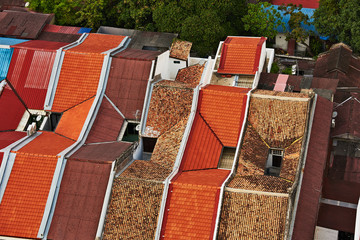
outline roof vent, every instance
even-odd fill
[[[334,128],[335,128],[335,119],[332,119],[331,123],[331,127]]]
[[[36,132],[37,128],[36,124],[34,121],[32,124],[28,125],[27,132],[27,136],[31,136],[32,135]]]

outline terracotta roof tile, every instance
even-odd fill
[[[118,47],[122,41],[125,37],[123,36],[100,34],[90,33],[84,41],[80,45],[65,51],[69,52],[88,53],[101,53],[114,48]]]
[[[199,83],[201,79],[203,70],[204,70],[204,65],[201,65],[197,64],[179,70],[176,77],[175,81],[186,83],[190,84],[189,85],[189,87],[195,88]]]
[[[96,232],[101,212],[112,164],[108,164],[89,162],[82,162],[70,159],[67,162],[62,180],[55,210],[48,236],[51,239],[71,239],[73,235],[75,239],[96,239]],[[73,224],[74,220],[79,221],[79,224]]]
[[[221,214],[219,228],[218,239],[282,239],[284,235],[286,215],[287,211],[288,199],[287,197],[282,197],[262,195],[241,193],[225,192],[224,197]]]
[[[232,147],[236,147],[242,125],[246,105],[247,93],[250,89],[246,89],[234,87],[227,87],[221,86],[209,85],[200,91],[198,110],[213,131],[220,140],[224,146]]]
[[[92,54],[82,54],[70,52],[67,52],[64,57],[60,75],[55,95],[53,105],[51,110],[54,112],[62,112],[94,96],[96,93],[103,63],[104,56]]]
[[[154,87],[152,93],[146,124],[145,136],[153,137],[157,137],[165,132],[176,124],[180,120],[189,114],[191,109],[193,93],[193,90],[189,88],[184,88],[170,87],[156,84]]]
[[[42,134],[38,136],[33,140],[19,150],[18,152],[22,153],[46,155],[56,155],[58,154],[68,147],[72,145],[75,141],[69,139],[59,135],[52,132],[42,132]]]
[[[65,111],[62,116],[56,128],[55,133],[59,134],[76,141],[78,138],[83,128],[84,124],[94,100],[94,98],[92,98],[88,100],[78,105],[77,105],[70,109]]]
[[[162,181],[171,173],[171,169],[164,168],[163,166],[155,162],[151,161],[150,162],[142,160],[136,160],[121,174],[121,178],[128,179],[138,179],[149,180]]]
[[[187,60],[190,54],[191,46],[192,48],[192,43],[190,42],[177,39],[172,43],[170,51],[170,57],[179,59],[183,60]]]
[[[258,38],[236,37],[228,37],[223,43],[221,55],[220,60],[220,64],[218,69],[218,73],[235,74],[244,74],[253,75],[258,69],[262,45],[266,39],[264,38]]]
[[[186,149],[183,156],[180,168],[184,171],[191,170],[202,169],[217,168],[218,164],[222,151],[223,146],[219,139],[205,121],[201,115],[197,111],[192,125],[192,129],[189,136],[187,143]]]
[[[40,155],[34,156],[18,153],[16,156],[12,170],[0,207],[0,235],[21,237],[28,238],[37,238],[38,232],[45,208],[46,203],[58,157],[54,156],[42,156]]]
[[[232,180],[227,186],[231,188],[245,189],[258,191],[271,192],[284,193],[288,193],[288,189],[294,184],[284,179],[273,176],[261,175],[248,175],[246,176],[236,175]]]
[[[125,238],[126,239],[153,239],[156,228],[158,215],[160,208],[161,200],[163,192],[163,184],[149,181],[135,180],[127,180],[120,177],[114,180],[111,199],[107,215],[103,237],[103,239],[109,240]]]
[[[225,170],[213,169],[211,170],[206,170],[182,172],[177,175],[170,186],[166,206],[161,235],[161,239],[167,238],[174,239],[207,239],[211,238],[214,230],[214,221],[216,217],[218,202],[220,187],[222,183],[231,171]]]

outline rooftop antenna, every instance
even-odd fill
[[[15,94],[25,108],[27,112],[31,115],[30,111],[29,111],[27,106],[23,100],[13,86],[9,80],[5,77],[5,79],[2,79],[6,81],[9,86]]]

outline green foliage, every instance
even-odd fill
[[[360,53],[360,2],[357,0],[320,0],[319,8],[315,11],[314,18],[314,23],[316,28],[319,33],[326,36],[330,36],[333,41],[337,39],[350,45],[356,53]]]
[[[279,67],[277,63],[275,62],[274,61],[271,67],[271,71],[269,72],[273,73],[277,73],[275,74],[279,73]]]
[[[248,3],[248,9],[247,13],[242,19],[244,26],[245,30],[250,32],[256,36],[265,36],[270,38],[274,38],[277,34],[276,28],[283,25],[281,18],[280,12],[269,3],[267,2],[261,2],[254,4]]]
[[[312,36],[314,37],[310,37],[310,45],[309,43],[312,53],[314,53],[314,55],[317,55],[321,53],[322,52],[324,52],[324,44],[322,40],[317,36]]]
[[[292,75],[292,68],[290,67],[285,68],[282,72],[282,74]]]

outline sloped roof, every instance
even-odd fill
[[[30,40],[20,39],[10,38],[0,37],[0,45],[8,45],[10,46],[18,44],[24,42],[28,41]]]
[[[183,159],[180,168],[185,171],[188,170],[206,169],[213,168],[217,168],[218,164],[222,151],[223,145],[219,139],[200,114],[201,113],[197,112],[194,119],[191,132],[187,142],[187,146],[183,156]],[[203,147],[199,147],[200,143]]]
[[[70,158],[67,162],[62,180],[56,207],[49,232],[48,238],[53,239],[95,239],[98,224],[111,169],[111,163],[106,164],[97,162],[88,162],[78,161]]]
[[[231,74],[239,74],[254,75],[258,69],[261,52],[262,46],[266,39],[262,37],[260,38],[238,37],[227,37],[223,44],[221,54],[219,67],[217,71],[218,73]]]
[[[319,7],[319,0],[271,0],[271,3],[275,5],[280,5],[284,4],[286,5],[290,3],[297,5],[301,5],[300,4],[304,7],[302,8],[313,8],[315,9]]]
[[[57,156],[31,155],[27,154],[17,153],[11,173],[0,207],[0,235],[5,236],[14,236],[26,238],[37,238],[38,231],[41,223],[50,188],[58,158]],[[28,180],[33,179],[33,181]]]
[[[0,81],[1,81],[6,78],[8,71],[8,70],[10,63],[13,51],[13,49],[6,49],[0,48]]]
[[[119,58],[129,59],[136,60],[149,60],[147,61],[155,60],[156,58],[160,53],[156,51],[143,50],[127,48],[127,49],[116,54],[112,57]],[[131,43],[133,40],[132,38]]]
[[[24,132],[9,131],[5,132],[0,132],[0,149],[4,148],[16,141],[26,136],[26,133]],[[1,157],[0,159],[2,159]],[[1,162],[0,164],[1,166]]]
[[[319,208],[319,200],[321,196],[321,191],[318,190],[322,188],[322,183],[324,170],[328,157],[328,148],[330,136],[332,109],[332,103],[324,98],[318,97],[311,131],[309,146],[307,152],[306,161],[299,199],[298,206],[296,212],[295,222],[293,232],[293,239],[302,239],[306,238],[310,239],[314,236],[316,223],[317,223],[317,216]]]
[[[181,119],[186,116],[190,113],[192,101],[193,93],[193,89],[184,87],[172,87],[170,83],[177,83],[172,81],[162,81],[154,85],[151,97],[146,124],[145,136],[153,137],[157,137],[172,127]]]
[[[51,16],[50,14],[32,13],[28,12],[7,11],[0,12],[0,36],[10,36],[18,38],[32,39],[36,39],[39,34],[46,23],[50,20]]]
[[[83,128],[85,121],[86,120],[91,107],[94,101],[94,98],[90,98],[90,99],[83,102],[78,105],[74,106],[74,107],[67,110],[62,114],[61,120],[57,126],[55,132],[56,133],[71,139],[75,141],[77,140]]]
[[[49,32],[60,33],[71,34],[75,34],[90,33],[91,29],[92,28],[86,28],[70,26],[63,26],[48,24],[43,28],[43,32]]]
[[[15,130],[17,127],[25,111],[25,108],[14,92],[10,89],[4,88],[4,89],[0,96],[0,116],[2,116],[0,120],[0,131],[4,131]]]
[[[283,239],[286,221],[286,215],[288,203],[288,198],[284,197],[272,196],[242,193],[226,192],[225,190],[220,220],[218,236],[219,239],[252,239],[256,238],[261,239]]]
[[[56,54],[56,50],[65,45],[64,43],[52,42],[34,40],[18,44],[13,46],[14,50],[8,73],[7,78],[11,83],[29,109],[43,109],[43,107],[52,70]]]
[[[227,186],[231,188],[244,189],[259,191],[267,192],[288,193],[289,189],[292,185],[292,182],[290,182],[284,179],[272,176],[260,175],[247,175],[243,176],[239,174],[237,174]]]
[[[52,41],[68,43],[71,43],[77,41],[81,36],[82,35],[74,34],[57,33],[53,32],[41,32],[38,37],[37,39],[39,40]]]
[[[172,43],[170,51],[170,57],[175,58],[182,60],[187,60],[190,55],[190,51],[192,46],[192,43],[190,42],[177,39]]]
[[[112,59],[111,69],[109,75],[107,86],[105,93],[127,119],[133,119],[140,120],[148,81],[149,81],[152,63],[151,60],[155,58],[155,54],[149,54],[148,51],[138,50],[127,51],[124,53],[120,52],[116,57]]]
[[[90,131],[87,138],[86,143],[107,142],[116,141],[119,135],[124,119],[116,110],[110,103],[106,98],[103,98],[100,108],[97,114],[96,118]]]
[[[242,125],[246,103],[247,96],[246,95],[249,89],[234,87],[229,87],[214,85],[208,85],[200,91],[198,110],[215,134],[220,140],[224,146],[231,147],[236,147]]]
[[[201,65],[197,64],[179,70],[176,77],[175,81],[181,82],[189,84],[189,87],[195,88],[200,82],[204,68],[204,65]]]
[[[163,192],[163,184],[144,180],[139,180],[118,178],[114,180],[112,192],[112,196],[107,215],[103,237],[103,239],[107,239],[110,240],[123,238],[125,237],[129,239],[152,239],[154,236],[157,224],[157,220]]]

